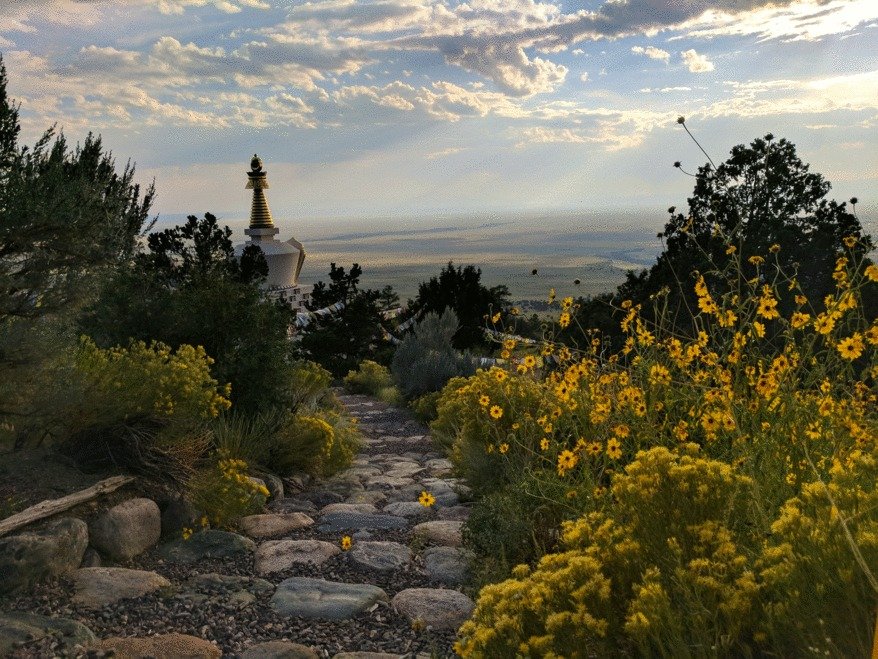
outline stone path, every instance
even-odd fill
[[[351,414],[359,419],[366,446],[349,468],[329,479],[298,488],[294,481],[286,481],[286,496],[271,503],[267,514],[244,519],[239,534],[211,530],[164,545],[115,567],[81,568],[73,579],[39,593],[30,607],[12,607],[33,614],[49,614],[82,623],[119,656],[137,656],[137,652],[171,656],[313,657],[380,657],[451,656],[455,631],[471,612],[474,602],[460,590],[468,578],[470,556],[461,546],[461,527],[467,516],[466,488],[452,477],[451,464],[433,449],[427,431],[398,410],[364,396],[338,395]],[[77,654],[74,646],[85,633],[68,625],[54,645],[53,652]],[[0,614],[0,655],[29,656],[26,643],[4,649]],[[424,490],[434,496],[436,503],[427,509],[417,501]],[[343,551],[342,539],[349,536],[351,547]]]

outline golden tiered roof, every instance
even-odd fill
[[[255,153],[251,161],[251,171],[247,172],[248,182],[245,189],[253,189],[249,228],[253,229],[274,228],[273,219],[263,190],[270,187],[267,180],[267,174],[263,169],[263,165],[261,160]]]

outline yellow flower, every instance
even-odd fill
[[[780,245],[775,243],[776,244],[772,244],[769,248],[769,252],[773,254],[777,253],[781,250]]]
[[[649,379],[652,384],[666,385],[671,383],[671,378],[669,370],[663,365],[658,364],[651,367],[650,372]]]
[[[182,537],[184,541],[188,540],[192,535],[193,534],[193,530],[192,529],[187,527],[188,528],[183,528],[182,533]]]
[[[573,304],[573,298],[570,296],[566,297],[562,300],[562,308],[566,310],[571,308]]]
[[[423,507],[428,508],[434,505],[436,500],[434,496],[430,493],[426,491],[422,491],[418,499],[418,501]]]
[[[603,448],[601,442],[596,441],[589,444],[587,448],[587,451],[590,455],[595,456],[602,454]]]
[[[528,369],[524,364],[520,364],[516,366],[516,371],[519,375],[523,375],[527,373]]]
[[[726,250],[725,253],[728,255],[734,254],[738,248],[734,245],[729,245]]]
[[[790,322],[791,326],[795,329],[799,329],[803,327],[809,323],[810,319],[810,315],[806,313],[798,312],[794,312],[791,317]]]
[[[860,356],[865,348],[862,335],[857,331],[852,336],[839,341],[836,347],[842,358],[852,361]]]
[[[505,349],[503,349],[500,354],[501,359],[508,359],[511,355],[510,351]]]
[[[764,258],[760,256],[756,255],[749,257],[748,261],[749,261],[750,264],[755,265],[760,265],[764,263]]]
[[[852,248],[856,245],[857,241],[857,237],[852,235],[843,238],[844,243],[847,248]]]
[[[500,419],[503,415],[503,409],[496,405],[491,406],[489,413],[493,419]]]
[[[516,341],[513,339],[506,339],[503,343],[503,348],[506,350],[513,350],[516,346]]]
[[[864,273],[866,278],[873,282],[878,282],[878,265],[872,264],[865,268]]]
[[[754,332],[759,338],[763,338],[765,335],[765,326],[761,322],[755,321],[753,323],[753,328]]]
[[[498,448],[500,453],[503,454],[507,453],[509,449],[509,444],[504,442],[500,444]]]
[[[619,440],[614,437],[608,440],[606,450],[607,454],[611,459],[616,460],[620,459],[622,455],[621,446]]]
[[[630,428],[625,424],[621,424],[614,427],[613,431],[616,436],[620,438],[627,438],[630,434]]]
[[[569,470],[574,468],[578,461],[578,457],[572,452],[568,450],[564,450],[559,455],[557,465],[557,469],[559,476],[563,476]]]
[[[546,451],[549,447],[549,439],[544,437],[540,442],[540,446],[541,450]]]
[[[505,370],[497,368],[494,372],[495,379],[499,382],[503,382],[507,378],[507,374]]]
[[[490,400],[489,396],[482,394],[479,399],[479,404],[483,407],[489,406]]]
[[[833,331],[835,324],[835,319],[830,315],[822,313],[814,320],[814,329],[820,334],[826,335]]]
[[[501,317],[501,313],[497,311],[491,318],[492,324],[496,324],[499,321]]]
[[[340,543],[341,549],[344,551],[348,551],[352,546],[352,540],[350,536],[342,536]]]
[[[874,325],[865,332],[865,337],[866,341],[872,345],[878,345],[878,325]]]
[[[779,317],[779,313],[776,308],[778,303],[776,299],[769,294],[761,297],[758,304],[757,315],[767,319],[771,319]]]
[[[533,368],[536,364],[536,359],[533,355],[529,355],[524,358],[523,362],[526,368]]]
[[[796,295],[794,298],[796,304],[800,306],[806,305],[807,301],[808,301],[806,296],[802,295]]]
[[[569,326],[571,317],[569,312],[565,311],[560,315],[558,323],[561,328],[565,328]]]

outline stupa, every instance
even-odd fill
[[[258,246],[264,254],[269,270],[264,286],[266,297],[280,299],[296,310],[303,310],[311,292],[311,286],[303,286],[298,283],[299,277],[305,258],[305,252],[301,243],[293,238],[286,241],[277,240],[280,229],[275,226],[264,191],[269,188],[267,174],[259,157],[255,154],[251,161],[251,170],[247,172],[248,180],[246,189],[253,189],[249,226],[244,232],[251,240],[236,247],[236,253],[239,257],[245,247],[252,244]]]

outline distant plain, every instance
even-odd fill
[[[665,211],[622,211],[601,211],[486,214],[463,216],[455,215],[409,218],[316,218],[287,220],[282,213],[273,213],[281,241],[294,237],[305,245],[306,257],[300,283],[312,284],[319,280],[327,281],[331,262],[348,269],[355,262],[362,267],[361,287],[380,289],[390,284],[404,301],[417,295],[418,284],[438,274],[449,261],[462,266],[473,264],[482,269],[482,281],[486,286],[507,285],[512,301],[545,299],[551,287],[560,295],[594,295],[614,290],[625,278],[625,272],[649,267],[663,248],[656,234],[663,230],[667,215]],[[244,242],[247,220],[238,213],[217,215],[222,223],[232,228],[234,242]],[[163,216],[156,230],[182,222],[183,216]],[[876,236],[875,221],[860,217],[865,229]]]

